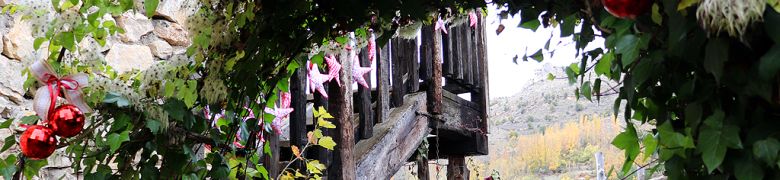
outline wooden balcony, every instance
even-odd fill
[[[487,135],[488,93],[487,60],[485,41],[485,26],[484,17],[480,16],[478,26],[470,27],[467,23],[448,27],[449,35],[434,31],[433,26],[423,26],[421,35],[412,39],[392,38],[390,42],[378,49],[376,61],[372,63],[368,60],[365,49],[360,52],[360,64],[364,67],[372,66],[375,70],[364,78],[375,80],[370,88],[359,87],[355,92],[350,85],[339,86],[334,83],[328,85],[329,100],[318,95],[306,95],[306,68],[299,68],[291,79],[292,106],[297,110],[309,107],[328,107],[329,112],[334,115],[337,129],[324,132],[334,138],[338,144],[333,152],[319,149],[306,153],[307,157],[320,160],[328,166],[327,179],[388,179],[410,160],[426,163],[428,159],[449,158],[451,164],[465,164],[463,156],[488,155]],[[290,157],[290,145],[301,147],[306,144],[306,133],[313,128],[307,111],[295,111],[290,120],[289,140],[279,141],[278,137],[270,139],[272,150],[282,155],[266,159],[266,166],[272,175],[280,172],[278,163],[290,160],[277,157]],[[418,158],[417,150],[426,137],[428,141],[428,155]],[[451,175],[456,179],[468,176],[461,173]],[[303,164],[293,164],[304,168]]]

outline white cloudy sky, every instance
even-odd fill
[[[494,98],[513,95],[521,91],[524,86],[534,77],[536,73],[544,67],[556,67],[567,66],[572,63],[577,61],[575,57],[575,46],[571,40],[571,36],[560,38],[558,29],[540,27],[535,33],[534,31],[517,27],[520,20],[519,15],[515,17],[510,16],[508,19],[500,20],[497,14],[499,10],[491,4],[487,19],[487,32],[490,96]],[[529,59],[529,62],[523,62],[522,57],[525,53],[526,49],[531,54],[542,48],[550,37],[552,37],[550,50],[557,49],[551,58],[549,53],[545,53],[545,60],[540,63]],[[506,28],[501,34],[496,35],[495,31],[498,27],[502,23]],[[597,37],[596,41],[590,44],[591,46],[598,45],[603,45],[603,39]],[[515,55],[519,56],[518,64],[513,63],[512,60]],[[559,42],[560,46],[553,46]],[[596,47],[589,47],[585,49],[591,49]]]

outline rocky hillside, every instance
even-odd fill
[[[519,93],[509,97],[500,97],[491,99],[490,106],[490,143],[501,141],[501,137],[508,137],[507,134],[511,132],[522,134],[527,134],[539,131],[550,125],[564,122],[577,120],[580,115],[591,115],[598,114],[604,117],[611,117],[611,114],[614,101],[617,95],[603,96],[598,102],[594,97],[592,102],[584,98],[577,99],[574,93],[576,86],[569,84],[565,74],[560,68],[548,68],[552,70],[544,71],[540,70],[528,86],[524,87]],[[556,78],[552,80],[547,80],[548,73],[552,73]],[[602,89],[608,89],[607,84],[602,84]]]

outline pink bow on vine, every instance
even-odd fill
[[[86,113],[91,112],[91,108],[84,102],[83,97],[79,89],[88,85],[88,75],[83,73],[72,74],[64,77],[60,77],[53,71],[51,66],[43,60],[38,60],[30,66],[30,72],[36,78],[38,82],[42,83],[46,87],[41,87],[36,91],[35,95],[33,108],[40,118],[47,122],[48,120],[48,114],[54,111],[57,99],[60,95],[60,93],[64,94],[68,102],[79,108],[82,112]]]

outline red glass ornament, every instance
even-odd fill
[[[55,135],[63,137],[72,137],[80,133],[83,129],[85,121],[85,117],[83,113],[74,105],[67,104],[56,108],[49,118],[49,125],[53,131]]]
[[[609,13],[617,17],[622,18],[634,19],[638,16],[646,12],[650,8],[652,1],[650,0],[601,0],[605,8]]]
[[[32,125],[27,128],[22,134],[20,138],[20,144],[22,152],[26,157],[34,159],[43,159],[48,157],[53,153],[57,146],[57,141],[51,129],[47,127],[38,125]]]

